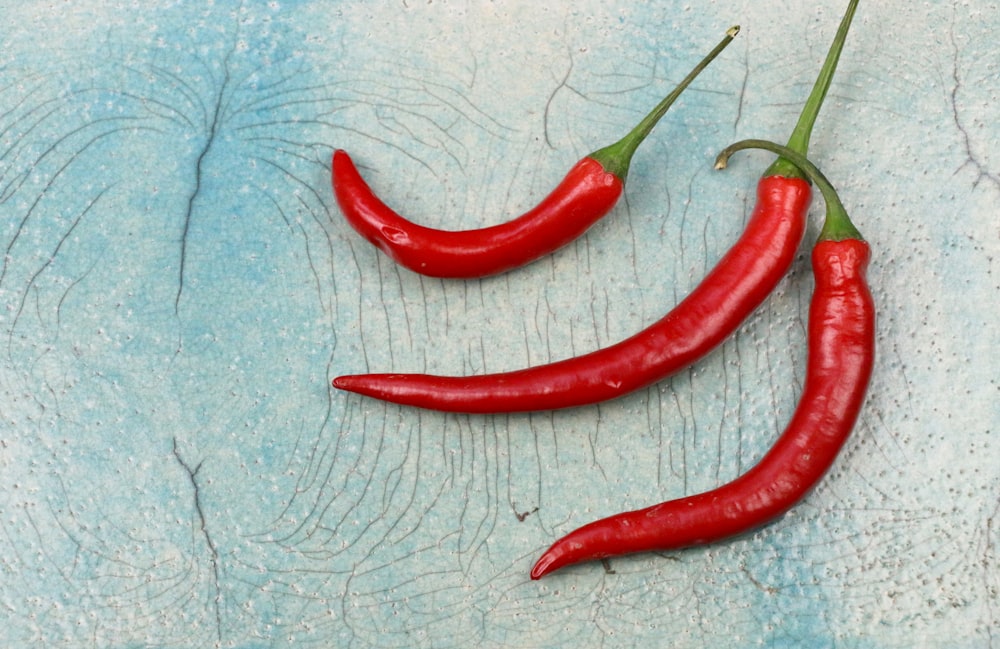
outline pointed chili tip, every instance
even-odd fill
[[[530,573],[530,578],[533,580],[538,580],[553,570],[552,565],[556,558],[550,553],[546,553],[535,564]]]
[[[334,388],[350,392],[364,393],[363,389],[364,385],[363,375],[343,375],[334,378],[331,383]]]
[[[377,398],[385,400],[387,397],[386,393],[380,391],[378,378],[384,378],[384,375],[353,374],[337,376],[331,381],[331,385],[335,388],[344,391]]]

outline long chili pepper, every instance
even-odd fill
[[[670,550],[714,542],[747,532],[773,521],[799,502],[827,472],[854,426],[864,399],[873,364],[875,311],[865,274],[871,251],[850,220],[833,188],[814,166],[794,151],[756,139],[733,144],[719,155],[719,166],[724,166],[729,155],[742,148],[765,148],[778,153],[802,169],[821,191],[827,203],[826,221],[811,255],[816,286],[809,311],[807,372],[802,396],[785,431],[757,465],[733,481],[704,493],[677,499],[637,511],[623,513],[590,523],[561,538],[542,555],[530,573],[533,580],[567,565],[629,553]]]
[[[493,413],[558,409],[600,402],[640,389],[693,364],[719,345],[764,301],[790,267],[803,236],[812,189],[801,173],[780,159],[759,180],[756,205],[741,237],[701,282],[683,301],[656,323],[620,343],[580,356],[521,370],[465,377],[448,377],[419,374],[368,374],[340,376],[333,380],[334,387],[391,402],[437,410],[474,413]],[[830,85],[858,0],[851,0],[819,75],[787,146],[804,155],[807,150],[812,128]]]
[[[336,198],[344,215],[353,228],[398,263],[420,274],[445,278],[475,278],[499,273],[527,264],[575,240],[613,208],[622,193],[632,157],[638,147],[681,93],[736,36],[740,27],[734,26],[727,31],[724,39],[624,138],[585,157],[574,166],[556,188],[534,208],[509,222],[479,229],[450,231],[421,226],[402,217],[379,199],[361,176],[349,155],[343,150],[335,151],[332,162],[332,183]]]

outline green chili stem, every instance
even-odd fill
[[[777,154],[796,166],[802,174],[820,190],[826,203],[826,213],[824,223],[818,238],[819,241],[829,240],[838,241],[848,239],[864,239],[850,219],[834,187],[819,169],[804,155],[788,147],[765,140],[747,139],[728,146],[716,157],[715,169],[722,169],[726,167],[729,157],[737,151],[750,148],[765,149]]]
[[[707,56],[700,61],[672,92],[668,95],[625,136],[617,142],[596,151],[588,156],[601,164],[605,170],[615,175],[624,182],[627,176],[632,157],[639,146],[674,102],[687,87],[728,45],[740,31],[740,26],[733,26],[727,30],[725,37]]]
[[[851,0],[843,17],[815,84],[808,98],[787,144],[788,148],[803,155],[807,155],[813,127],[832,81],[852,21],[858,4],[858,0]],[[774,162],[763,175],[767,176],[803,177],[798,168],[783,156]]]

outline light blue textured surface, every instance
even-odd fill
[[[574,567],[535,583],[526,576],[536,556],[556,537],[597,517],[715,486],[750,467],[784,426],[801,385],[810,276],[805,245],[790,277],[730,341],[694,368],[647,390],[607,404],[555,413],[486,417],[444,415],[391,406],[329,390],[331,376],[365,369],[475,374],[558,359],[617,341],[656,319],[685,295],[739,234],[768,154],[741,153],[726,172],[711,171],[715,151],[743,136],[786,139],[847,2],[563,3],[402,2],[140,3],[5,3],[0,69],[0,586],[0,644],[11,647],[799,647],[990,647],[1000,645],[1000,471],[997,352],[1000,255],[996,3],[863,1],[810,149],[875,249],[870,277],[879,310],[877,366],[862,419],[834,469],[807,501],[776,525],[733,542],[695,550]],[[332,148],[348,149],[383,199],[420,223],[455,228],[495,223],[532,205],[581,156],[618,138],[736,22],[744,32],[680,100],[637,154],[620,208],[577,243],[527,268],[484,281],[442,282],[401,271],[347,228],[333,202],[328,177]],[[822,211],[817,201],[807,237],[814,238]]]

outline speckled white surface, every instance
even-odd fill
[[[1000,471],[997,351],[1000,167],[997,157],[997,3],[862,1],[810,153],[832,180],[875,252],[870,276],[879,311],[877,368],[859,425],[834,469],[811,497],[782,521],[754,535],[709,548],[575,567],[534,583],[526,576],[535,557],[556,537],[594,518],[718,485],[751,466],[785,424],[801,385],[810,279],[806,247],[782,286],[728,343],[687,372],[615,402],[557,413],[485,417],[444,415],[390,406],[329,390],[331,375],[364,370],[482,372],[553,360],[617,341],[656,319],[685,295],[739,234],[768,154],[742,153],[724,173],[711,171],[715,151],[743,136],[786,139],[847,2],[567,3],[413,1],[408,2],[134,3],[1,3],[5,21],[0,71],[0,596],[4,646],[89,647],[991,647],[1000,642]],[[620,208],[573,245],[520,271],[481,281],[443,283],[400,270],[346,227],[333,201],[327,176],[332,148],[348,148],[383,198],[415,220],[444,228],[495,223],[533,204],[581,156],[618,138],[736,22],[743,33],[679,101],[637,154]],[[817,201],[807,237],[814,238],[822,211]]]

